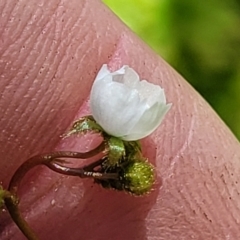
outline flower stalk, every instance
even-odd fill
[[[29,172],[33,168],[40,165],[44,165],[57,172],[56,169],[52,168],[50,165],[59,162],[66,162],[59,158],[75,158],[80,159],[78,158],[84,159],[92,157],[104,151],[105,147],[105,143],[103,141],[98,147],[90,151],[85,153],[73,152],[56,152],[45,154],[38,155],[31,158],[24,162],[17,170],[12,177],[7,191],[0,188],[0,207],[5,206],[10,214],[13,220],[22,232],[26,237],[27,239],[32,240],[38,240],[38,238],[34,231],[30,227],[21,214],[18,206],[19,204],[19,199],[17,195],[18,190],[20,186],[22,180],[28,171]],[[96,177],[87,174],[85,171],[85,177]],[[77,175],[82,177],[79,174]]]
[[[37,240],[39,239],[35,233],[30,227],[21,214],[18,206],[19,200],[17,196],[8,191],[5,191],[4,202],[7,209],[11,217],[18,227],[22,232],[28,240]]]

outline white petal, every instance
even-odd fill
[[[141,139],[151,134],[161,123],[164,118],[164,117],[171,107],[171,104],[159,104],[157,103],[153,105],[153,106],[143,113],[138,123],[129,131],[132,133],[122,138],[123,140],[132,141],[136,140]]]
[[[109,70],[108,69],[107,64],[103,64],[96,77],[95,80],[96,81],[100,80],[107,76],[111,74]]]
[[[124,74],[119,76],[114,76],[113,81],[116,81],[122,83],[126,86],[130,88],[131,89],[136,89],[136,84],[137,86],[140,82],[140,80],[138,74],[132,69],[127,66],[124,66]]]
[[[149,106],[151,106],[157,102],[167,103],[166,102],[164,91],[160,86],[156,85],[153,84],[146,81],[147,80],[142,80],[139,85],[137,89],[139,92],[141,99],[146,99]]]
[[[118,137],[120,137],[128,133],[131,128],[137,123],[145,110],[141,105],[140,99],[136,90],[132,91],[122,84],[116,82],[112,82],[105,79],[100,82],[95,82],[92,89],[90,99],[90,105],[92,113],[94,118],[102,127],[108,134]]]
[[[131,68],[124,66],[118,70],[112,73],[108,70],[107,65],[103,65],[96,78],[93,85],[90,96],[90,105],[93,116],[95,119],[108,134],[121,138],[124,140],[131,141],[140,139],[152,133],[159,125],[167,112],[170,108],[171,104],[166,104],[166,100],[164,90],[159,86],[150,83],[145,80],[140,81],[138,74]]]

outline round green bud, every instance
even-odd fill
[[[149,163],[145,161],[132,161],[125,167],[124,168],[123,181],[124,189],[129,192],[135,195],[143,195],[147,193],[151,190],[155,180],[154,177],[154,170],[153,166]]]

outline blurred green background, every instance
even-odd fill
[[[135,32],[149,45],[177,70],[181,74],[189,81],[212,106],[232,130],[236,136],[240,139],[240,111],[239,107],[240,103],[240,0],[209,0],[205,1],[195,0],[103,0],[134,32]]]

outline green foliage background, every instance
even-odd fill
[[[213,107],[232,130],[240,140],[240,111],[239,107],[240,103],[240,0],[208,0],[206,1],[194,0],[103,0],[126,24],[188,80]]]

